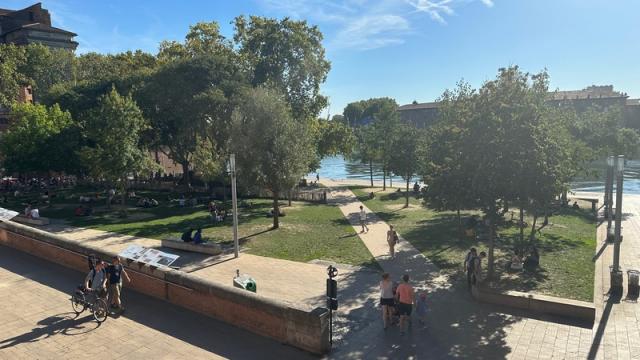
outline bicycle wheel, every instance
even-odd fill
[[[86,304],[84,294],[80,293],[75,293],[72,295],[71,302],[73,310],[76,314],[77,315],[83,312],[86,308]]]
[[[92,306],[92,311],[94,318],[98,323],[102,323],[103,322],[107,319],[108,315],[108,306],[105,300],[103,299],[96,299]]]

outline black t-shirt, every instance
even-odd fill
[[[107,273],[109,277],[109,280],[110,284],[117,284],[121,282],[121,277],[123,269],[123,265],[110,265],[107,269]]]

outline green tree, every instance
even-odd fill
[[[92,176],[99,179],[104,179],[116,183],[122,192],[122,200],[124,204],[129,176],[151,171],[155,167],[146,149],[141,146],[141,133],[148,125],[134,100],[129,96],[121,96],[114,87],[109,93],[101,97],[97,108],[91,111],[86,121],[88,127],[85,131],[90,144],[80,149],[80,156]]]
[[[189,173],[194,154],[197,148],[197,135],[205,138],[212,143],[217,153],[212,155],[212,159],[218,157],[225,148],[229,139],[232,110],[235,104],[235,98],[242,88],[244,81],[239,68],[232,58],[222,54],[206,55],[169,62],[162,66],[148,81],[139,93],[139,97],[146,116],[150,119],[158,148],[168,150],[167,155],[183,167],[183,183],[187,186],[191,185]]]
[[[25,58],[24,49],[12,44],[0,44],[0,106],[9,107],[16,100],[19,93],[20,87],[28,83],[28,79],[23,74],[19,72],[19,68],[24,64]]]
[[[52,49],[44,45],[38,44],[30,44],[24,47],[25,55],[25,60],[18,69],[29,81],[32,86],[35,100],[37,101],[48,93],[49,89],[54,85],[70,81],[73,76],[73,70],[75,58],[73,53],[63,49]]]
[[[619,155],[621,154],[625,156],[625,159],[632,159],[638,154],[638,150],[640,145],[640,138],[637,130],[629,128],[622,128],[617,130],[617,136],[615,148],[614,153]]]
[[[390,170],[399,175],[406,181],[405,203],[405,207],[409,207],[409,190],[410,182],[418,170],[418,160],[420,144],[422,139],[421,132],[413,126],[406,124],[399,126],[392,144],[393,151],[391,152],[389,166]]]
[[[345,155],[350,155],[355,144],[355,138],[352,129],[340,122],[333,120],[316,119],[312,124],[312,126],[314,137],[317,141],[317,152],[319,157],[323,158],[327,156],[335,156],[340,154]]]
[[[273,228],[279,228],[279,196],[292,189],[308,171],[308,165],[314,157],[313,139],[307,124],[294,120],[284,97],[275,91],[260,87],[248,90],[241,103],[234,115],[232,149],[237,154],[238,167],[241,181],[268,189],[273,195],[273,207],[274,211]]]
[[[325,81],[331,64],[325,59],[325,51],[322,45],[323,33],[315,26],[310,26],[304,21],[297,21],[286,18],[279,20],[253,16],[248,19],[241,15],[235,19],[235,31],[234,40],[237,45],[240,57],[249,75],[249,82],[254,86],[263,85],[274,88],[283,93],[292,111],[293,117],[298,120],[312,120],[327,104],[327,99],[320,94],[320,85]]]
[[[14,121],[10,127],[0,138],[0,152],[3,158],[3,166],[8,173],[25,173],[47,174],[51,170],[63,170],[60,163],[55,161],[61,146],[66,144],[58,142],[60,133],[72,125],[71,115],[67,112],[62,111],[59,106],[55,105],[49,108],[43,105],[24,103],[15,103],[12,108],[12,114]],[[67,157],[70,161],[73,156]]]

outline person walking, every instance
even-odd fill
[[[397,243],[399,239],[397,232],[394,229],[393,225],[389,225],[389,229],[387,232],[387,242],[389,246],[389,250],[390,256],[393,259],[395,256],[395,246]]]
[[[410,319],[411,314],[415,296],[414,294],[414,290],[411,284],[409,284],[409,274],[404,274],[402,278],[403,282],[400,284],[396,290],[396,297],[398,301],[398,307],[400,318],[400,334],[404,336],[405,330],[405,325]]]
[[[467,254],[464,261],[464,265],[463,265],[467,275],[467,279],[468,287],[470,290],[472,286],[473,273],[474,271],[473,265],[474,267],[474,260],[477,256],[477,252],[476,248],[472,247]]]
[[[121,303],[122,275],[126,278],[127,282],[132,282],[129,276],[122,265],[118,256],[114,256],[112,260],[112,264],[108,266],[106,273],[107,273],[109,282],[109,287],[111,299],[111,307],[119,309],[121,312],[125,310]]]
[[[369,229],[366,223],[367,219],[367,215],[362,205],[360,205],[360,213],[359,211],[360,223],[362,228],[361,233],[367,232],[369,231]]]
[[[484,252],[480,252],[479,256],[475,257],[473,260],[473,267],[472,284],[473,286],[477,286],[483,280],[482,271],[482,261],[486,256],[486,252],[482,251]]]
[[[394,294],[393,289],[393,284],[388,273],[382,273],[382,279],[380,283],[380,297],[381,295],[380,303],[382,308],[383,324],[385,331],[392,320],[392,311],[395,304]]]

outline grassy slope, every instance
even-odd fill
[[[499,264],[495,267],[501,279],[498,285],[505,289],[533,292],[588,301],[593,299],[594,264],[592,260],[595,250],[595,220],[588,210],[563,209],[550,218],[551,225],[544,229],[539,236],[539,250],[541,254],[541,266],[538,271],[531,273],[510,274],[505,272],[502,264],[510,258],[514,245],[518,240],[519,229],[515,226],[505,226],[499,230],[500,239],[496,247],[496,258]],[[384,220],[396,226],[401,234],[442,269],[455,273],[462,270],[462,263],[469,248],[474,246],[482,250],[487,250],[487,243],[467,238],[458,240],[456,215],[452,212],[436,212],[424,207],[419,199],[412,197],[409,208],[403,210],[404,200],[401,194],[360,187],[352,187],[353,191],[367,206]],[[378,195],[370,201],[366,195],[373,190]],[[463,216],[472,214],[466,211]],[[525,229],[525,238],[529,231]]]

